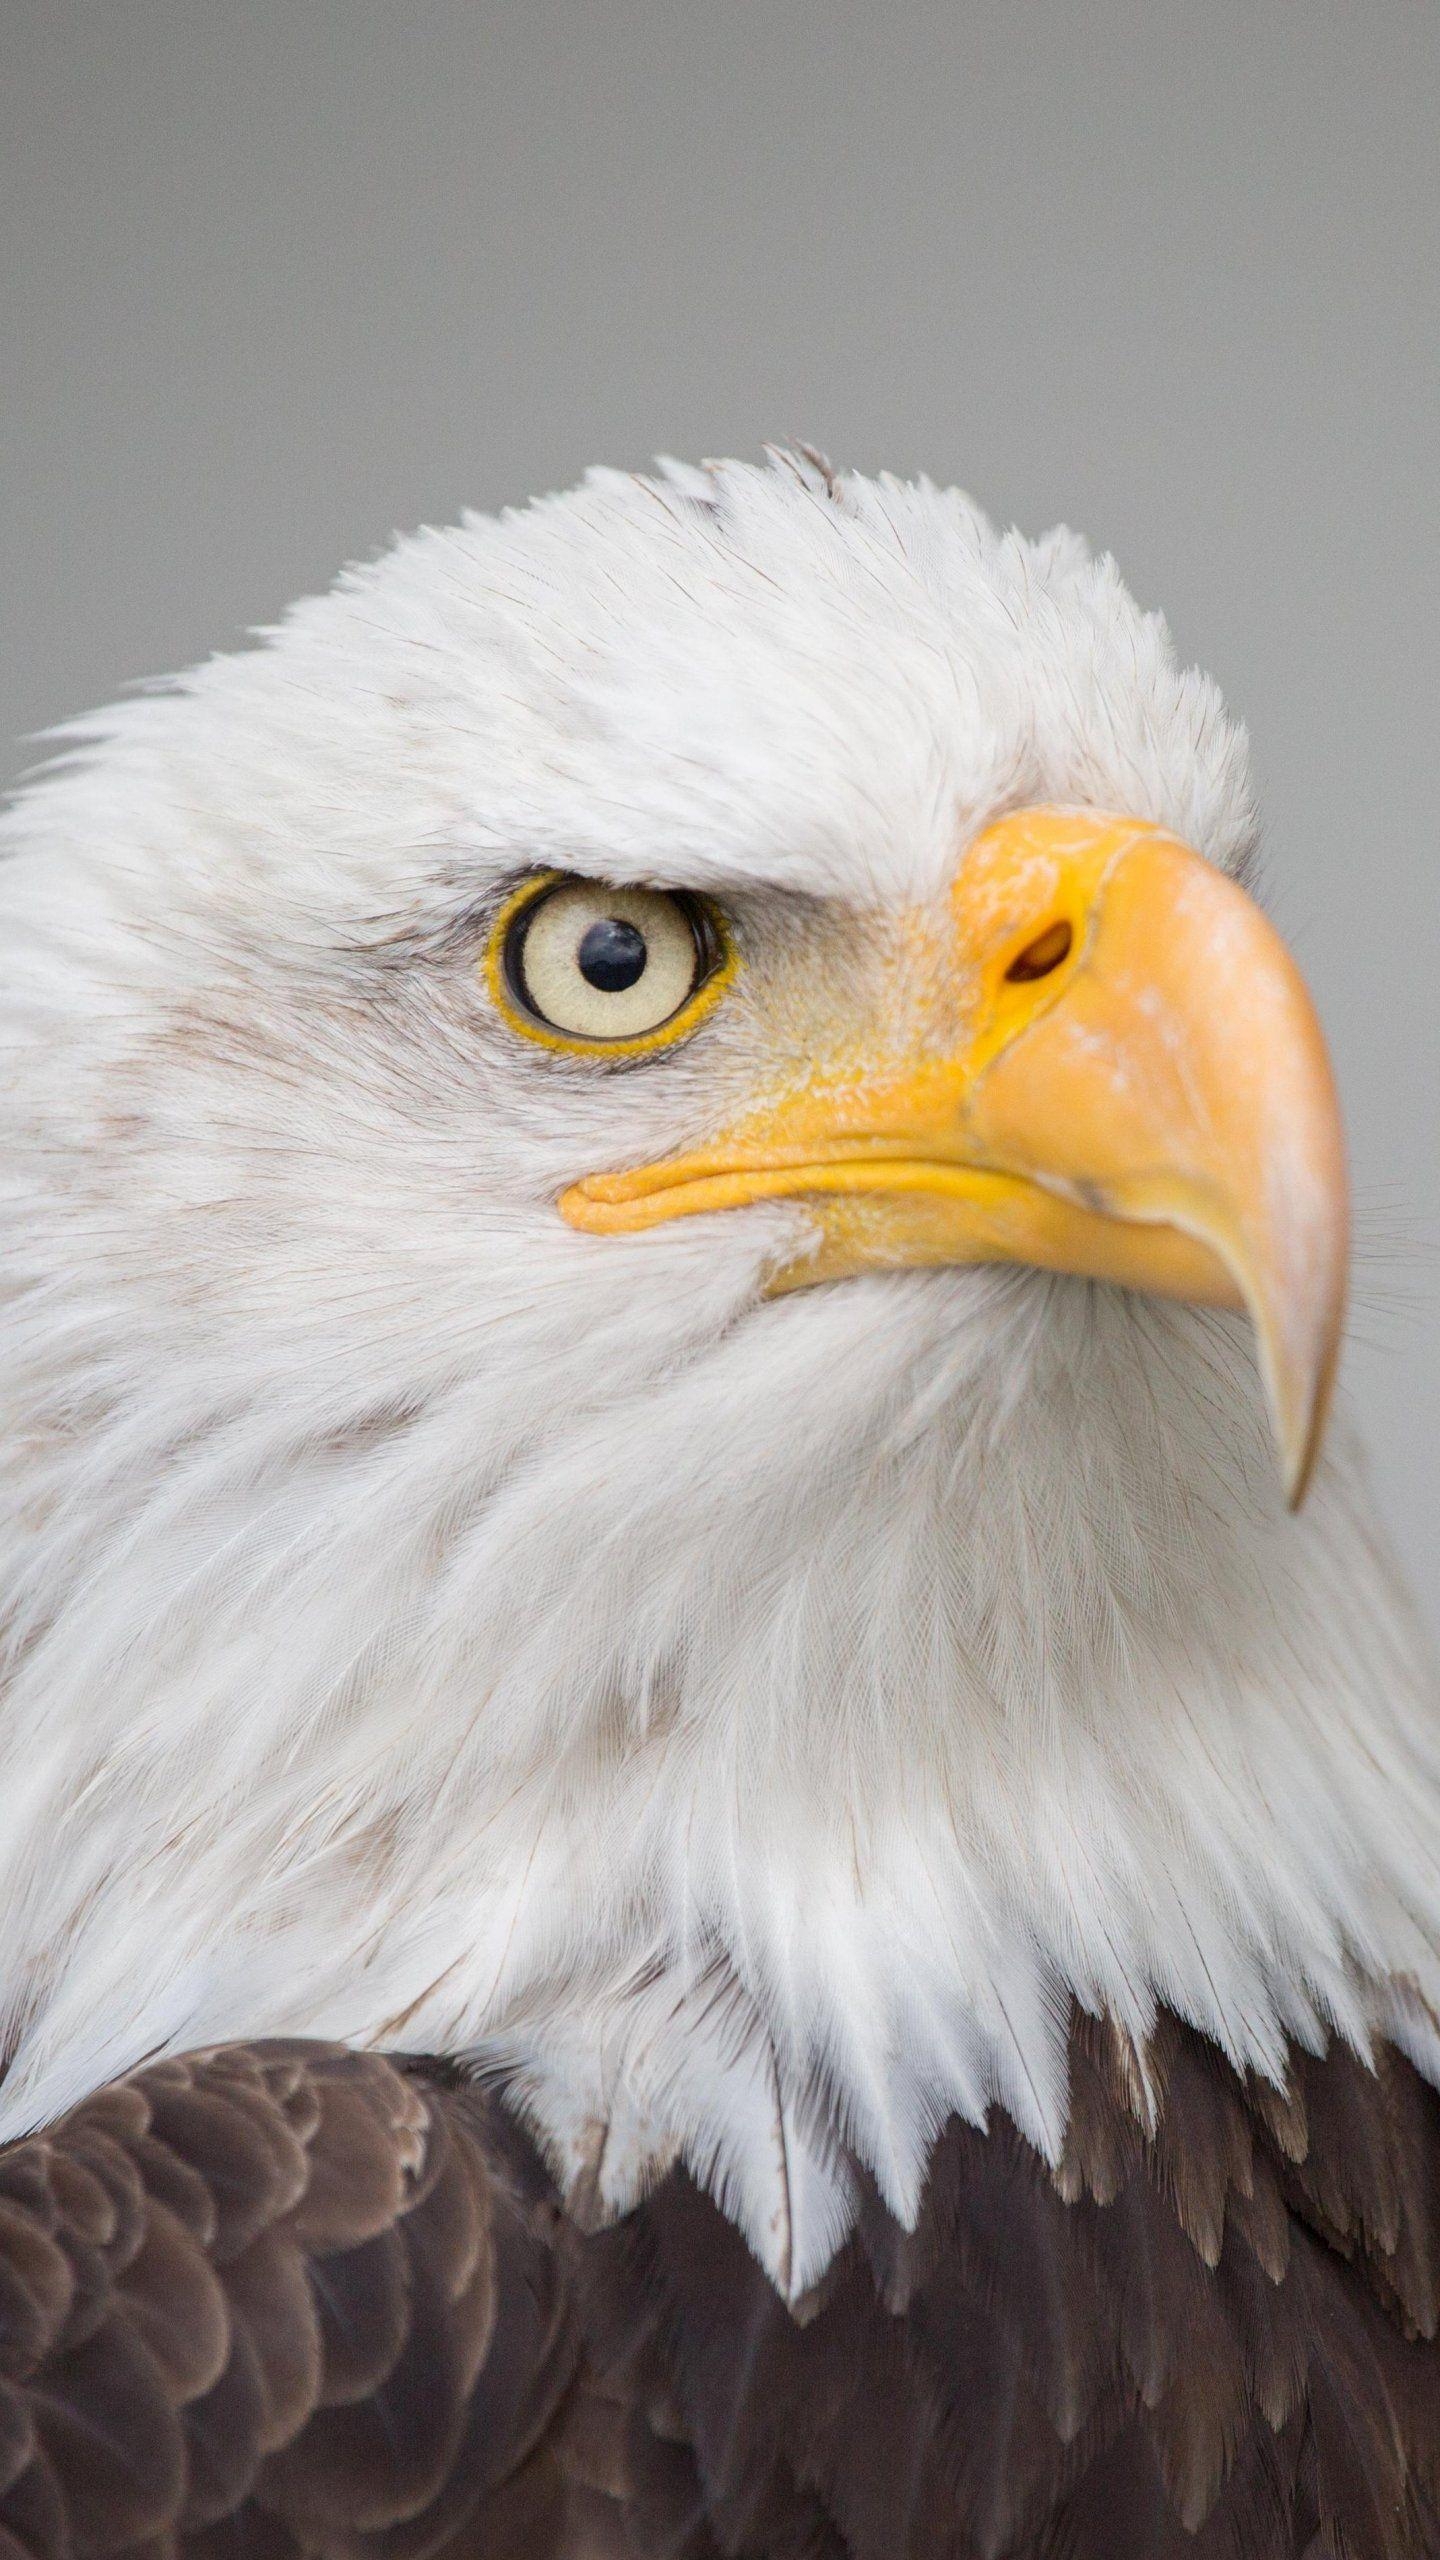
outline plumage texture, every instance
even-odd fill
[[[563,2214],[537,2155],[500,2100],[430,2067],[308,2045],[243,2047],[151,2066],[0,2157],[0,2551],[263,2560],[503,2560],[1101,2560],[1416,2560],[1440,2550],[1440,2197],[1434,2176],[1440,2099],[1401,2057],[1293,2056],[1283,2090],[1240,2080],[1206,2041],[1164,2018],[1142,2064],[1113,2030],[1077,2015],[1071,2026],[1071,2125],[1058,2175],[1004,2118],[943,2135],[914,2232],[903,2232],[866,2180],[856,2234],[796,2319],[712,2202],[678,2170],[622,2225],[588,2236]]]
[[[404,2073],[383,2059],[315,2046],[274,2044],[167,2062],[91,2098],[52,2131],[0,2156],[0,2363],[3,2367],[0,2548],[9,2553],[189,2553],[422,2555],[448,2548],[481,2502],[494,2511],[486,2550],[527,2549],[505,2538],[501,2513],[575,2366],[563,2287],[525,2196],[515,2193],[487,2106]]]
[[[1243,736],[1151,618],[1073,537],[997,535],[962,496],[778,458],[770,468],[605,475],[524,513],[421,536],[295,613],[267,643],[103,717],[13,814],[0,884],[3,1204],[0,1845],[6,2131],[27,2130],[150,2053],[276,2031],[465,2053],[511,2075],[561,2186],[617,2214],[676,2158],[723,2204],[789,2297],[817,2283],[874,2186],[910,2222],[940,2129],[997,2104],[1048,2159],[1067,2139],[1066,2021],[1075,1997],[1143,2046],[1163,2006],[1272,2079],[1289,2050],[1393,2034],[1430,2070],[1440,1983],[1440,1757],[1432,1687],[1343,1425],[1301,1519],[1283,1513],[1243,1325],[1026,1272],[899,1273],[763,1303],[766,1268],[806,1240],[804,1211],[761,1206],[623,1241],[575,1236],[554,1213],[566,1182],[703,1139],[838,1021],[862,1018],[903,910],[943,891],[978,828],[1021,800],[1064,800],[1160,820],[1232,870],[1254,845]],[[487,1008],[475,964],[505,890],[546,864],[722,896],[745,958],[734,994],[676,1054],[621,1073],[528,1049]]]

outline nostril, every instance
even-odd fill
[[[1008,981],[1023,983],[1039,979],[1052,972],[1067,956],[1072,946],[1073,932],[1069,922],[1061,918],[1023,948],[1004,973]]]

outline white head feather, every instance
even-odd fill
[[[728,1007],[685,1049],[618,1076],[516,1042],[486,1004],[474,959],[502,890],[539,865],[717,893],[756,938],[797,936],[839,989],[862,982],[875,915],[935,892],[996,812],[1036,798],[1128,810],[1237,869],[1253,840],[1242,735],[1117,578],[1070,536],[998,536],[957,492],[825,473],[795,456],[640,479],[599,472],[565,498],[414,539],[292,615],[268,643],[104,717],[10,817],[4,873],[0,1591],[11,1662],[0,1717],[0,1945],[9,2017],[5,2128],[33,2123],[145,2052],[236,2034],[308,2030],[478,2053],[513,2066],[557,2157],[613,2206],[677,2151],[712,2184],[792,2291],[814,2279],[848,2219],[849,2142],[908,2214],[936,2124],[998,2100],[1050,2150],[1064,2128],[1064,2016],[1072,1993],[1142,2035],[1163,2000],[1256,2068],[1278,2068],[1287,2036],[1422,2034],[1440,1990],[1440,1761],[1433,1701],[1342,1423],[1303,1516],[1284,1512],[1243,1325],[1018,1270],[880,1275],[762,1302],[762,1275],[803,1214],[763,1205],[619,1240],[572,1234],[553,1202],[576,1177],[692,1144],[731,1112],[764,1061],[756,1014]]]

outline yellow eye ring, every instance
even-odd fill
[[[689,1035],[717,1004],[736,973],[736,955],[725,920],[710,902],[692,893],[619,888],[552,870],[533,875],[506,898],[493,921],[481,964],[493,1006],[512,1031],[538,1045],[560,1053],[620,1062],[664,1050]]]

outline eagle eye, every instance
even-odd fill
[[[728,974],[725,929],[705,902],[689,896],[552,875],[523,887],[501,912],[492,941],[489,973],[493,992],[513,1026],[553,1047],[626,1053],[668,1043],[692,1027]]]

